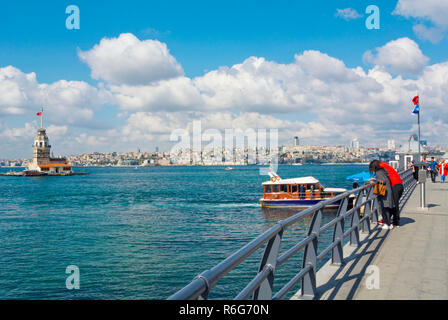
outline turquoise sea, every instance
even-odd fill
[[[259,175],[259,166],[244,166],[228,171],[223,167],[74,168],[79,172],[89,172],[88,176],[50,177],[0,177],[0,299],[165,299],[190,282],[197,274],[212,267],[277,222],[294,214],[291,210],[262,210],[258,202],[262,194],[261,184],[268,177]],[[368,169],[361,165],[317,165],[279,166],[278,174],[284,178],[313,175],[325,186],[351,188],[351,182],[346,181],[345,177]],[[262,252],[258,250],[253,257],[227,276],[212,290],[210,298],[233,298],[256,273]],[[299,254],[277,270],[275,285],[277,289],[294,275],[301,266]],[[285,234],[282,251],[300,240],[305,233],[308,219],[304,219]],[[64,284],[68,276],[65,272],[68,265],[77,265],[80,271],[80,290],[68,290]],[[325,221],[334,216],[334,212],[325,212]],[[331,232],[323,236],[323,242],[331,240]],[[8,172],[10,168],[0,168],[0,172]]]

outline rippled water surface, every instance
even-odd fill
[[[76,168],[76,171],[90,172],[89,176],[53,177],[0,177],[0,299],[165,299],[191,281],[196,275],[213,266],[277,222],[294,214],[292,210],[262,210],[258,201],[261,196],[261,183],[268,178],[259,175],[259,167],[247,166],[228,171],[221,167]],[[324,166],[319,164],[298,166],[279,166],[278,174],[285,178],[313,175],[326,186],[351,188],[351,184],[344,177],[366,170],[366,166],[352,165]],[[256,273],[262,252],[260,249],[248,260],[222,280],[212,292],[210,298],[233,298]],[[277,270],[275,284],[277,289],[294,275],[301,265],[300,254]],[[309,218],[294,225],[285,235],[282,251],[300,240],[305,233]],[[69,264],[80,268],[80,290],[67,290],[64,284],[68,275],[64,272]],[[335,215],[331,212],[326,212],[324,222]],[[323,237],[323,242],[331,240],[331,233]],[[1,173],[10,169],[0,168]]]

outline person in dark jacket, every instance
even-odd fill
[[[378,161],[372,161],[369,166],[369,171],[375,173],[377,182],[384,183],[386,186],[386,193],[384,196],[378,195],[379,202],[384,223],[383,229],[392,229],[390,218],[390,214],[392,210],[396,207],[392,190],[391,183],[388,172],[380,166]]]
[[[385,162],[381,162],[377,160],[373,160],[372,163],[378,163],[380,167],[386,170],[389,176],[389,179],[391,183],[392,193],[394,198],[395,208],[390,211],[392,223],[393,227],[399,227],[400,210],[399,209],[399,202],[404,190],[403,182],[400,176],[394,168]]]

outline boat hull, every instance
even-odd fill
[[[260,199],[261,206],[264,208],[292,208],[303,209],[308,208],[319,203],[329,199],[288,199],[274,200]],[[335,209],[339,207],[341,201],[337,201],[333,203],[324,207],[330,209]]]

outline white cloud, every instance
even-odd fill
[[[170,80],[163,80],[151,85],[111,85],[110,90],[115,96],[117,102],[123,109],[136,111],[140,110],[155,111],[163,110],[166,111],[189,110],[200,107],[203,103],[201,95],[198,89],[193,85],[192,80],[186,77],[178,77]]]
[[[47,134],[51,136],[52,136],[53,140],[55,137],[56,139],[61,137],[65,135],[67,133],[68,129],[68,128],[66,125],[62,126],[49,125],[46,129]]]
[[[447,17],[448,15],[448,2],[441,0],[427,0],[423,1],[419,0],[399,0],[395,9],[393,13],[396,14],[401,15],[407,18],[411,17],[416,18],[420,18],[432,21],[436,24],[441,25],[448,25]]]
[[[417,24],[413,26],[413,30],[419,39],[427,40],[433,43],[437,43],[441,41],[443,39],[445,32],[444,28],[436,27],[428,27],[423,24]]]
[[[162,80],[178,77],[183,75],[183,69],[173,56],[170,54],[166,44],[155,40],[145,40],[141,41],[131,33],[125,33],[116,38],[104,38],[90,50],[86,51],[79,50],[78,54],[82,61],[88,64],[92,71],[91,74],[93,79],[102,79],[112,84],[143,85]]]
[[[355,9],[351,8],[346,8],[344,9],[337,9],[336,13],[335,14],[336,17],[339,17],[347,21],[360,18],[364,15],[359,14]]]
[[[100,146],[106,144],[106,143],[110,145],[111,140],[110,137],[100,136],[96,136],[90,135],[90,136],[86,133],[81,133],[79,136],[75,137],[75,140],[78,144],[90,147],[95,147]]]
[[[406,37],[388,42],[384,46],[376,48],[376,54],[368,51],[364,54],[363,58],[366,62],[381,66],[394,73],[407,75],[409,74],[413,75],[420,73],[429,60],[422,52],[416,42]]]
[[[93,111],[99,108],[104,104],[111,102],[112,98],[109,92],[101,88],[96,88],[91,86],[85,82],[79,81],[71,81],[61,80],[50,84],[38,83],[35,73],[30,73],[26,74],[17,68],[9,66],[0,69],[0,115],[14,115],[35,114],[43,106],[45,113],[45,119],[55,123],[64,124],[72,124],[76,123],[80,125],[93,119]]]
[[[38,127],[36,122],[27,122],[23,128],[10,128],[6,127],[2,128],[2,131],[0,131],[0,137],[4,138],[11,141],[15,141],[27,139],[32,139],[32,138],[36,133]]]
[[[416,19],[417,23],[414,27],[414,32],[422,39],[428,40],[434,43],[439,42],[445,35],[448,29],[448,2],[441,0],[427,0],[423,1],[419,0],[399,0],[393,14],[401,15],[407,18],[411,18]],[[433,24],[429,27],[424,25],[424,23]]]

